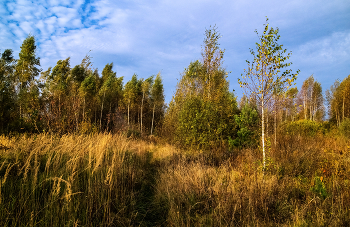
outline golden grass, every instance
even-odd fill
[[[46,134],[28,136],[24,135],[14,137],[0,136],[0,217],[0,226],[42,225],[47,226],[97,226],[258,226],[350,226],[350,142],[342,137],[319,135],[305,138],[280,135],[277,146],[272,146],[268,154],[267,169],[262,171],[260,150],[254,149],[219,153],[215,152],[188,153],[166,144],[157,144],[141,140],[128,139],[121,135],[102,134],[88,135],[68,135],[58,136]]]

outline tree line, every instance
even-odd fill
[[[2,54],[0,62],[0,131],[6,133],[15,131],[20,132],[53,132],[57,133],[110,131],[114,132],[126,130],[149,134],[156,132],[161,126],[165,109],[163,84],[160,73],[153,75],[146,79],[140,78],[135,74],[124,86],[123,77],[119,77],[113,70],[113,63],[106,64],[100,76],[97,69],[93,69],[89,54],[82,60],[81,64],[71,67],[69,58],[57,62],[56,66],[48,68],[45,72],[40,69],[40,59],[36,55],[35,37],[29,35],[22,44],[18,59],[14,58],[12,50],[6,49]]]
[[[304,81],[300,90],[294,85],[299,71],[293,74],[290,68],[292,62],[287,62],[291,55],[279,42],[279,29],[270,28],[268,22],[260,36],[255,49],[250,50],[254,60],[247,61],[248,67],[238,82],[245,90],[243,97],[238,101],[233,91],[229,91],[228,73],[223,66],[224,53],[219,44],[220,34],[216,26],[206,29],[202,50],[202,59],[190,63],[183,73],[176,87],[176,91],[167,108],[164,102],[164,90],[160,73],[144,79],[134,74],[131,79],[124,84],[123,77],[118,77],[113,68],[113,63],[106,64],[100,76],[97,69],[93,69],[90,56],[86,56],[78,66],[70,67],[70,58],[59,60],[55,66],[44,71],[40,69],[40,58],[36,57],[35,38],[29,35],[22,44],[18,59],[14,59],[12,50],[6,49],[2,54],[0,62],[0,130],[4,133],[13,131],[24,132],[40,132],[44,131],[64,133],[73,132],[90,132],[107,131],[114,132],[125,131],[142,135],[159,134],[170,141],[182,146],[200,148],[258,146],[257,138],[261,137],[263,145],[266,137],[276,141],[277,133],[279,126],[289,122],[304,120],[322,122],[327,114],[331,125],[339,126],[341,122],[350,117],[350,76],[342,81],[337,80],[324,95],[321,84],[312,75]]]

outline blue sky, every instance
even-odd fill
[[[350,0],[310,0],[280,1],[272,0],[262,1],[240,0],[179,0],[175,1],[165,0],[160,1],[136,0],[92,0],[88,1],[78,0],[17,0],[9,1],[5,0],[0,2],[0,50],[13,49],[16,59],[22,43],[29,33],[36,37],[37,45],[37,54],[41,59],[41,66],[43,70],[55,65],[58,60],[71,57],[71,68],[78,64],[91,49],[93,66],[101,71],[107,63],[113,62],[117,76],[124,76],[124,82],[128,81],[135,72],[139,77],[146,78],[161,71],[165,88],[166,102],[170,101],[182,72],[191,62],[201,58],[201,46],[203,42],[205,29],[216,24],[222,36],[219,41],[221,48],[225,49],[224,66],[229,72],[230,90],[235,89],[237,95],[241,97],[242,91],[237,82],[247,66],[245,60],[252,60],[248,48],[254,48],[258,38],[254,32],[255,28],[261,33],[267,15],[271,26],[280,29],[280,44],[293,53],[291,59],[293,72],[300,68],[300,74],[296,83],[299,89],[304,80],[312,74],[322,85],[324,92],[337,78],[341,80],[350,74]]]

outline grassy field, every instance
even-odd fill
[[[128,139],[124,136],[107,134],[54,136],[46,134],[38,135],[0,136],[0,226],[350,226],[350,142],[340,136],[331,136],[317,135],[312,137],[288,136],[280,135],[278,145],[269,147],[266,171],[262,170],[260,149],[246,149],[229,152],[213,152],[184,151],[163,143],[154,143],[149,141]]]

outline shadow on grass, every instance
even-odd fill
[[[137,215],[134,222],[131,224],[134,226],[166,226],[166,221],[169,208],[167,201],[162,201],[160,202],[155,199],[157,178],[159,175],[160,167],[162,166],[160,161],[158,159],[157,161],[153,159],[153,153],[149,152],[138,157],[141,162],[139,167],[141,167],[143,172],[143,176],[137,184],[136,189],[138,192],[136,198],[135,211],[134,211]]]

